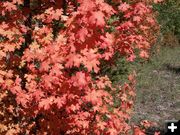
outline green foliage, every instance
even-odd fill
[[[105,74],[105,72],[113,83],[119,83],[120,80],[120,83],[125,83],[123,82],[127,81],[127,77],[130,72],[130,62],[128,62],[127,63],[126,58],[122,57],[120,58],[113,63],[113,65],[110,64],[110,65],[104,61],[102,66],[103,66],[102,74]]]
[[[179,39],[180,37],[180,1],[178,0],[167,0],[163,3],[155,4],[154,7],[155,10],[159,12],[158,19],[158,20],[161,25],[161,29],[163,34],[169,32],[173,32],[173,34],[177,36]]]

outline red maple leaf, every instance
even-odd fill
[[[93,68],[94,70],[94,71],[96,74],[99,70],[99,67],[98,66],[100,63],[98,59],[99,59],[99,55],[95,53],[98,51],[96,49],[92,49],[88,50],[89,49],[85,49],[80,52],[85,56],[83,59],[83,63],[85,66],[85,68],[86,66],[89,72],[91,72]]]
[[[124,12],[128,10],[129,8],[130,10],[130,5],[125,2],[123,3],[119,6],[118,7],[120,11]]]
[[[80,41],[84,42],[87,35],[88,34],[88,30],[85,28],[81,28],[77,33],[77,39],[78,37]]]
[[[102,28],[105,24],[105,19],[104,21],[105,17],[104,13],[100,11],[95,11],[97,12],[92,12],[90,17],[89,18],[89,23],[94,24],[98,26],[102,26]]]

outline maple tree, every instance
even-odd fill
[[[25,1],[21,0],[12,0],[10,1],[0,1],[0,8],[1,19],[0,28],[0,84],[1,90],[10,92],[15,96],[17,104],[19,108],[18,113],[23,116],[16,132],[30,134],[107,134],[116,135],[120,133],[128,134],[132,127],[126,122],[130,119],[135,93],[135,79],[134,74],[129,75],[129,81],[121,86],[114,86],[108,76],[100,74],[102,69],[101,62],[103,60],[109,62],[113,61],[114,55],[119,52],[122,57],[126,57],[127,61],[134,61],[135,57],[139,57],[147,59],[149,56],[148,52],[154,42],[156,36],[154,32],[159,30],[151,8],[145,1],[132,0],[125,2],[118,0],[107,1],[103,0],[29,0]],[[120,102],[119,106],[114,107],[114,100],[119,98]],[[135,132],[143,132],[136,128]],[[10,107],[11,113],[14,108]]]

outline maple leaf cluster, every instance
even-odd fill
[[[126,57],[128,61],[134,61],[135,57],[149,58],[148,53],[155,39],[154,32],[158,30],[158,26],[154,18],[153,12],[150,6],[138,1],[134,0],[128,3],[120,0],[113,0],[111,4],[103,0],[79,0],[75,1],[67,0],[63,1],[53,0],[30,1],[23,5],[23,0],[14,0],[7,2],[0,2],[0,12],[1,16],[0,31],[0,86],[3,91],[7,90],[13,94],[19,108],[19,113],[23,115],[22,119],[18,121],[20,125],[19,133],[34,134],[98,134],[96,135],[105,134],[116,135],[121,133],[128,134],[131,128],[127,122],[130,118],[135,95],[135,78],[134,74],[129,75],[129,84],[128,82],[121,86],[114,86],[108,76],[101,75],[101,60],[111,61],[116,52]],[[115,108],[114,103],[114,99],[118,99],[120,103]]]

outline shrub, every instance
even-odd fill
[[[157,24],[154,18],[151,7],[142,2],[132,0],[129,3],[115,0],[106,2],[97,0],[59,1],[49,1],[45,0],[37,1],[30,1],[15,0],[11,1],[4,1],[0,2],[1,21],[0,28],[1,41],[0,60],[1,64],[0,71],[0,82],[1,91],[7,90],[15,95],[17,104],[19,108],[17,112],[23,116],[18,122],[20,128],[19,133],[28,134],[119,134],[129,134],[131,127],[128,123],[135,94],[134,88],[135,82],[133,73],[127,77],[129,81],[122,86],[113,86],[109,77],[101,72],[103,70],[102,62],[105,61],[110,64],[116,59],[116,54],[118,53],[125,58],[124,61],[133,61],[137,57],[148,58],[148,53],[155,38],[153,33],[156,31]],[[134,130],[138,134],[141,130]]]

